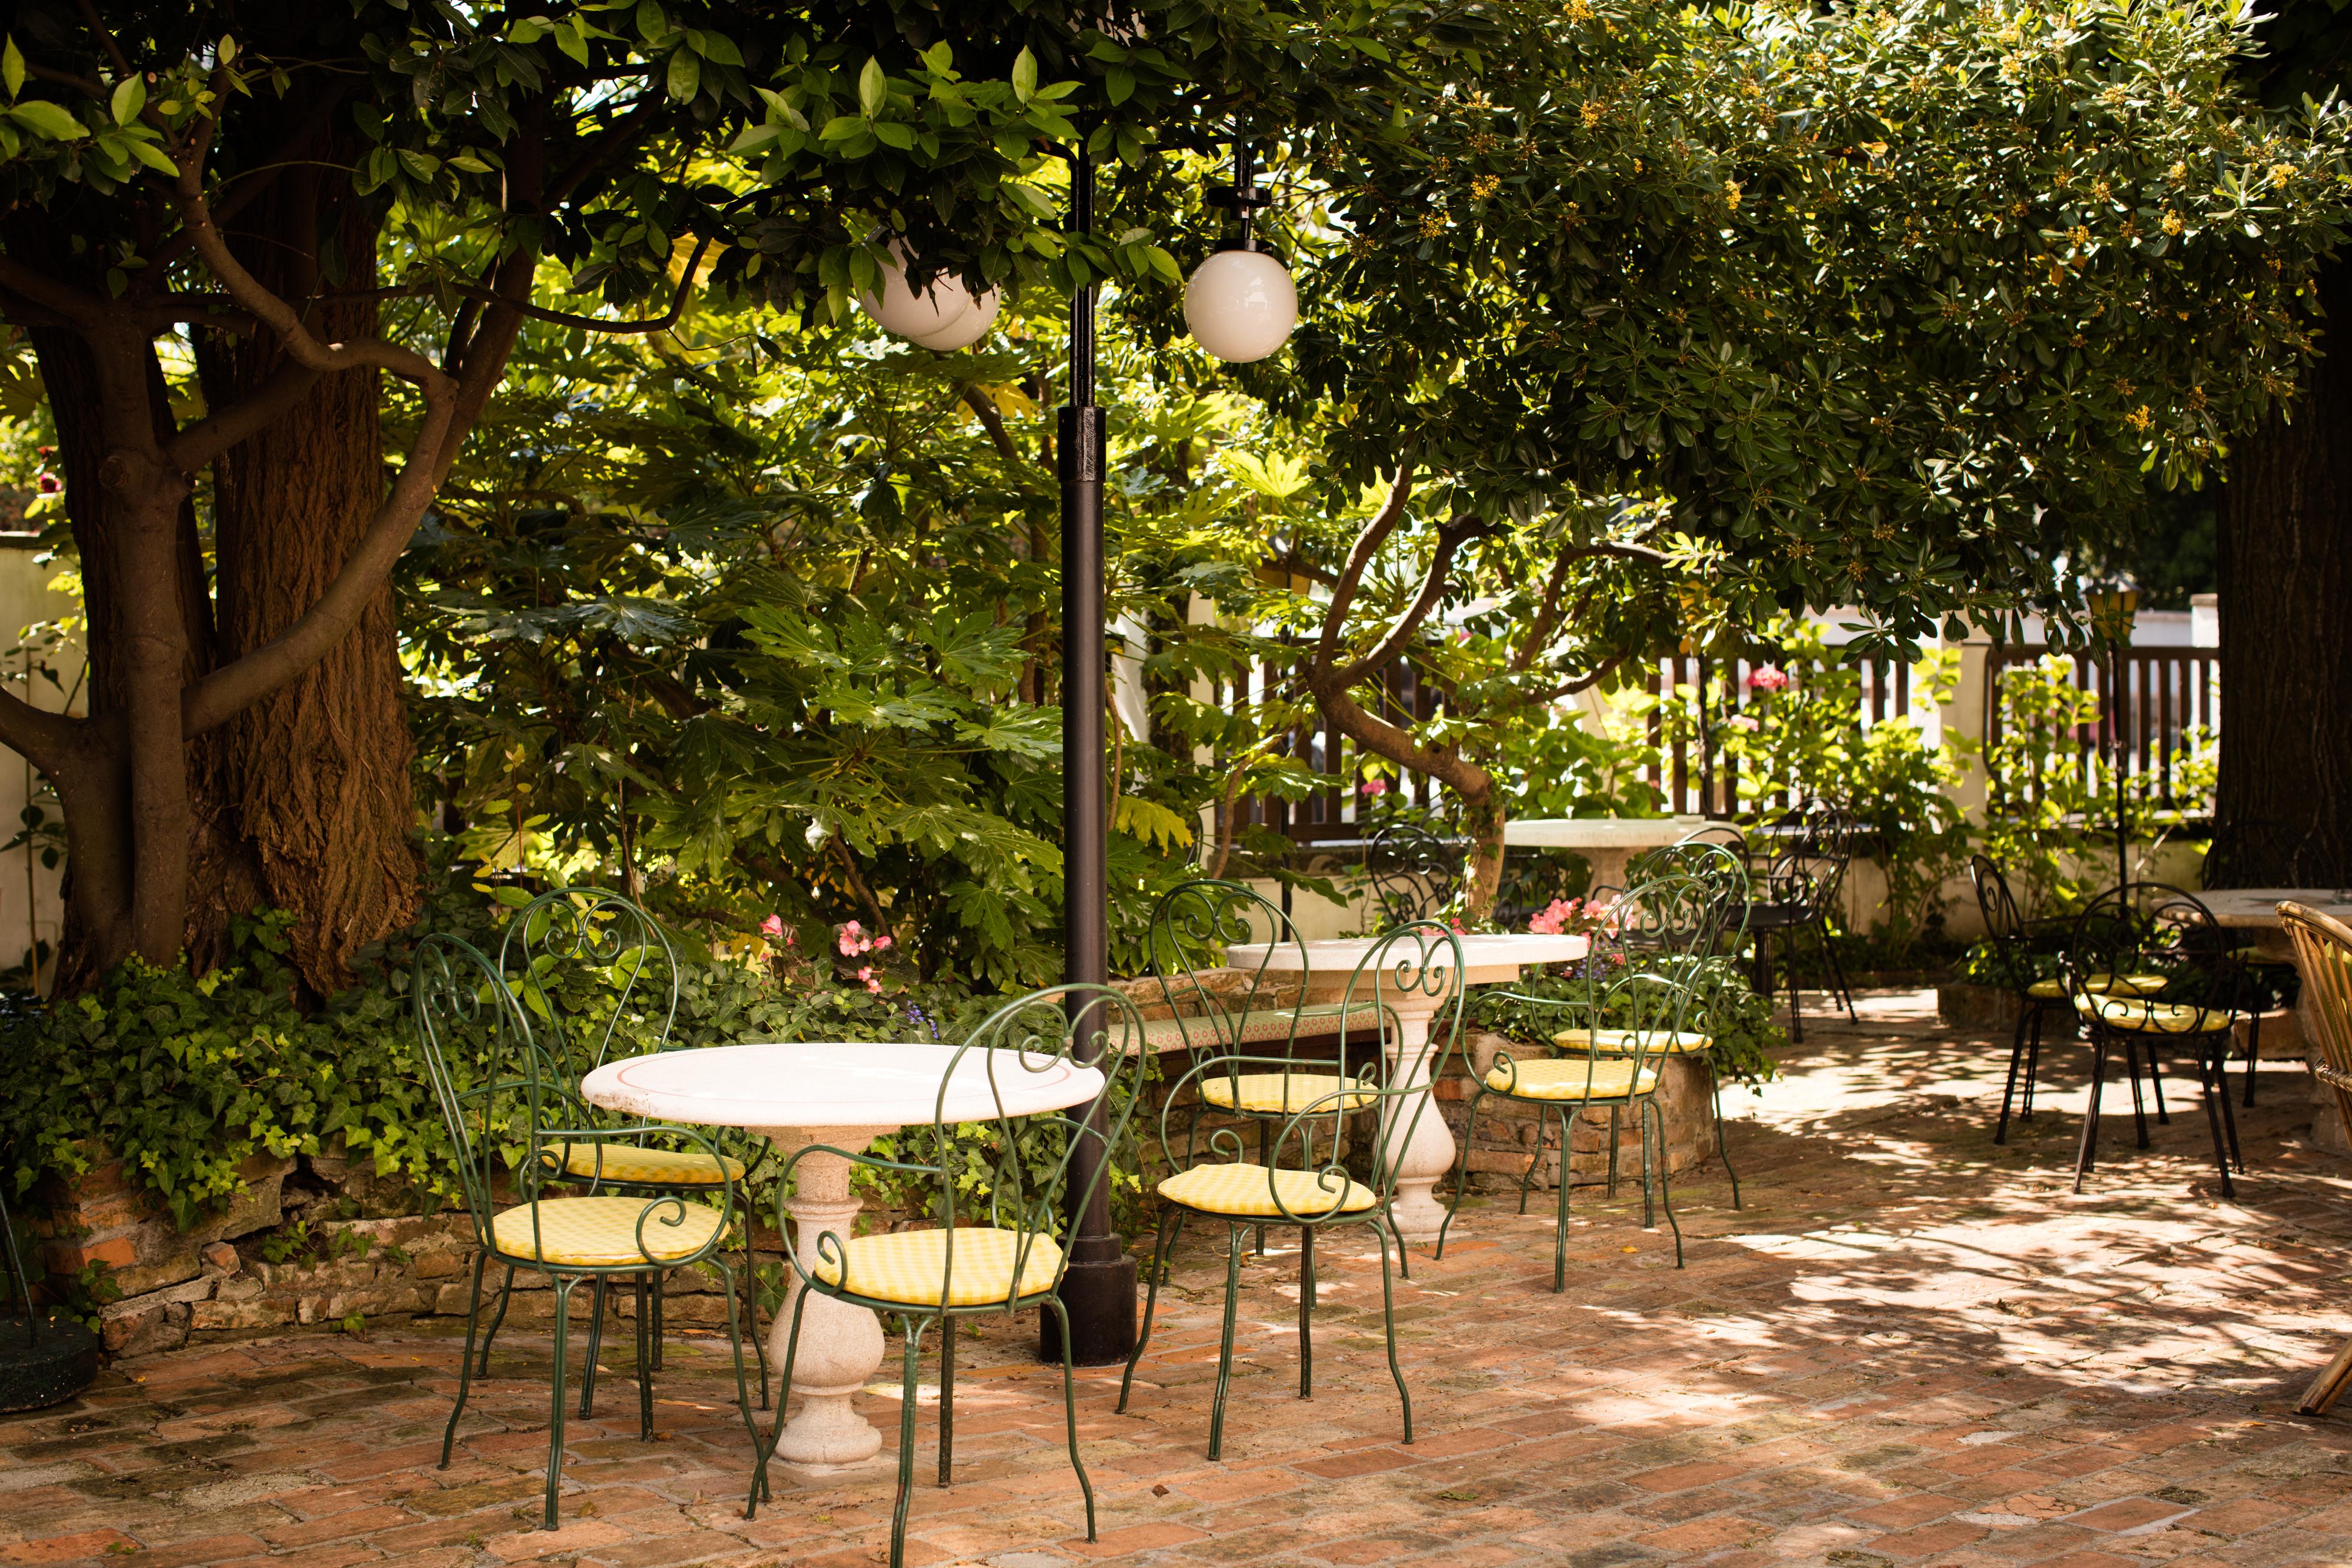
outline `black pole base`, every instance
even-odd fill
[[[1071,1323],[1071,1360],[1079,1366],[1101,1366],[1124,1364],[1133,1353],[1137,1329],[1138,1264],[1134,1257],[1124,1255],[1095,1264],[1074,1260],[1066,1270],[1059,1291]],[[1058,1364],[1062,1349],[1057,1318],[1049,1310],[1040,1312],[1040,1360]]]

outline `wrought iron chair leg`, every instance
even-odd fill
[[[1609,1139],[1606,1197],[1612,1203],[1618,1193],[1621,1133],[1620,1107],[1612,1105],[1611,1109]],[[1572,1157],[1572,1145],[1570,1141],[1573,1124],[1562,1118],[1562,1181],[1566,1182]]]
[[[1803,1040],[1801,1001],[1801,986],[1793,969],[1793,939],[1789,932],[1783,931],[1781,945],[1781,956],[1787,985],[1790,1011],[1791,1043],[1801,1044]]]
[[[938,1484],[943,1490],[950,1486],[953,1436],[952,1405],[955,1370],[956,1341],[953,1316],[944,1316],[940,1321],[940,1381]]]
[[[1402,1441],[1408,1446],[1413,1442],[1411,1402],[1398,1359],[1394,1324],[1392,1282],[1388,1262],[1387,1237],[1376,1221],[1372,1226],[1381,1249],[1383,1291],[1383,1315],[1388,1360],[1400,1396],[1402,1416]]]
[[[1272,1123],[1262,1118],[1259,1123],[1259,1164],[1271,1168],[1273,1164],[1272,1146]],[[1266,1227],[1260,1225],[1255,1229],[1255,1254],[1259,1257],[1265,1256]]]
[[[2015,1028],[2003,1096],[1997,1122],[1994,1144],[2004,1146],[2013,1094],[2016,1089],[2026,1048],[2026,1038],[2031,1009],[2030,1004],[2021,1003]]]
[[[759,1279],[751,1240],[751,1228],[748,1218],[744,1221],[744,1231],[741,1314],[744,1333],[751,1341],[759,1370],[761,1396],[759,1407],[763,1411],[770,1407],[770,1377],[764,1338],[760,1331],[758,1304]]]
[[[1858,1017],[1849,983],[1843,969],[1842,962],[1827,930],[1826,921],[1815,922],[1814,928],[1829,966],[1836,988],[1836,993],[1848,1013],[1850,1021],[1858,1024]]]
[[[460,1383],[445,1436],[444,1448],[438,1468],[446,1469],[451,1462],[456,1431],[468,1396],[473,1372],[475,1347],[481,1300],[481,1287],[488,1254],[478,1250],[475,1258],[467,1318],[467,1335],[465,1352],[460,1364]]]
[[[1301,1226],[1300,1289],[1297,1332],[1299,1345],[1299,1397],[1303,1400],[1312,1398],[1312,1316],[1314,1302],[1314,1227]]]
[[[2241,1174],[2245,1174],[2248,1168],[2240,1145],[2233,1110],[2228,1095],[2226,1077],[2228,1042],[2226,1039],[2218,1043],[2215,1062],[2215,1080],[2216,1089],[2221,1097],[2220,1105],[2224,1132],[2236,1170]]]
[[[1245,1227],[1229,1221],[1229,1258],[1217,1376],[1214,1389],[1208,1458],[1213,1461],[1221,1458],[1223,1420],[1229,1385],[1242,1254],[1242,1233]],[[1385,1261],[1386,1249],[1383,1239],[1382,1253]]]
[[[553,1346],[553,1385],[549,1455],[545,1480],[542,1528],[551,1531],[558,1527],[557,1509],[568,1400],[565,1381],[570,1319],[569,1309],[572,1291],[582,1281],[579,1276],[555,1275],[552,1280],[554,1298]]]
[[[585,1419],[590,1418],[598,1362],[602,1350],[603,1329],[607,1303],[607,1280],[598,1275],[592,1282],[592,1311],[581,1389],[580,1417]]]
[[[652,1295],[653,1336],[651,1349],[651,1368],[657,1373],[664,1370],[664,1346],[666,1335],[666,1317],[665,1291],[667,1270],[655,1270]]]
[[[761,1447],[756,1420],[752,1413],[741,1355],[741,1334],[738,1325],[735,1280],[732,1271],[715,1259],[728,1299],[728,1319],[731,1349],[738,1389],[738,1406],[756,1454]],[[754,1287],[747,1279],[744,1288],[747,1296]],[[753,1335],[757,1338],[756,1313],[752,1313]]]
[[[2047,1009],[2038,1002],[2034,1006],[2026,1062],[2022,1101],[2019,1117],[2020,1121],[2031,1121],[2034,1115],[2033,1100],[2038,1080],[2038,1061]]]
[[[765,1496],[771,1495],[766,1475],[785,1422],[803,1308],[811,1292],[805,1286],[794,1293],[793,1311],[788,1336],[786,1354],[774,1402],[773,1421],[766,1441],[756,1446],[758,1458],[745,1515],[747,1521],[755,1517],[757,1503]]]
[[[2095,1161],[2106,1051],[2106,1042],[2095,1035],[2092,1052],[2092,1069],[2087,1106],[2078,1155],[2073,1190],[2079,1195],[2084,1176]]]
[[[2243,1103],[2246,1108],[2255,1108],[2256,1075],[2259,1063],[2259,1044],[2262,1017],[2259,1000],[2267,1000],[2266,997],[2258,999],[2258,1005],[2249,1017],[2249,1039],[2246,1063]]]
[[[2210,1053],[2200,1048],[2197,1053],[2198,1076],[2223,1198],[2234,1198],[2230,1151],[2225,1142],[2221,1115],[2228,1098],[2225,1069],[2227,1037]]]
[[[917,1414],[917,1375],[920,1337],[929,1320],[906,1314],[902,1318],[904,1335],[897,1493],[893,1514],[889,1568],[902,1568],[905,1530],[910,1499],[914,1440]]]
[[[1709,1092],[1714,1113],[1719,1158],[1730,1183],[1735,1210],[1740,1210],[1743,1207],[1738,1178],[1733,1164],[1728,1157],[1726,1124],[1722,1106],[1720,1080],[1711,1051],[1701,1054],[1709,1078]]]
[[[1519,1213],[1523,1217],[1527,1212],[1527,1206],[1535,1174],[1539,1169],[1548,1119],[1542,1113],[1539,1105],[1537,1120],[1535,1145],[1528,1166],[1521,1178]]]
[[[483,1336],[479,1354],[478,1375],[488,1377],[492,1342],[503,1321],[510,1298],[515,1268],[509,1264],[505,1267],[504,1278],[499,1289],[499,1301],[490,1322]]]
[[[2144,1150],[2150,1147],[2140,1075],[2139,1056],[2139,1041],[2127,1034],[2123,1040],[2125,1063],[2132,1095],[2137,1149]]]
[[[1651,1174],[1651,1160],[1648,1123],[1643,1106],[1648,1103],[1644,1100],[1632,1104],[1636,1113],[1637,1125],[1642,1142],[1642,1195],[1644,1228],[1654,1229],[1656,1223],[1655,1209]]]
[[[1152,1330],[1158,1291],[1164,1277],[1166,1260],[1176,1234],[1181,1232],[1187,1211],[1171,1204],[1162,1210],[1148,1285],[1144,1315],[1136,1343],[1124,1369],[1116,1413],[1126,1413],[1134,1370],[1147,1349]]]
[[[1074,1376],[1070,1348],[1072,1340],[1066,1308],[1056,1296],[1048,1295],[1044,1304],[1055,1314],[1063,1353],[1066,1445],[1070,1461],[1080,1484],[1085,1501],[1087,1525],[1087,1540],[1091,1542],[1097,1541],[1096,1500],[1090,1479],[1079,1454],[1076,1427]]]
[[[1665,1134],[1663,1110],[1654,1097],[1642,1102],[1647,1118],[1655,1121],[1657,1146],[1656,1163],[1659,1207],[1663,1210],[1675,1238],[1677,1270],[1685,1267],[1684,1249],[1678,1221],[1671,1207],[1669,1155],[1670,1149]],[[1649,1120],[1644,1121],[1645,1166],[1649,1159]]]
[[[653,1379],[646,1319],[648,1287],[646,1276],[640,1275],[635,1278],[635,1294],[636,1361],[640,1404],[641,1440],[651,1442],[654,1437]]]
[[[2150,1093],[2158,1124],[2169,1126],[2169,1117],[2162,1096],[2158,1061],[2158,1041],[2152,1037],[2144,1041]]]
[[[1556,1204],[1554,1293],[1564,1293],[1565,1262],[1565,1238],[1569,1219],[1571,1186],[1572,1129],[1568,1110],[1556,1112],[1559,1124],[1562,1156],[1557,1186]]]
[[[1451,1225],[1465,1195],[1467,1163],[1475,1134],[1476,1119],[1485,1093],[1482,1086],[1473,1092],[1467,1113],[1465,1131],[1459,1146],[1452,1196],[1445,1218],[1442,1222],[1434,1250],[1434,1257],[1441,1260]]]

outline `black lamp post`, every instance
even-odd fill
[[[1065,981],[1100,985],[1108,979],[1107,779],[1102,687],[1106,675],[1102,514],[1107,448],[1105,411],[1096,403],[1096,285],[1076,287],[1070,304],[1069,402],[1058,411],[1057,464],[1062,502],[1061,554]],[[1087,1196],[1068,1216],[1067,1268],[1060,1291],[1069,1319],[1073,1361],[1099,1366],[1127,1360],[1135,1339],[1137,1264],[1110,1224],[1106,1106],[1097,1101],[1086,1118],[1097,1135],[1083,1139],[1071,1158],[1068,1191]],[[1235,185],[1213,191],[1210,201],[1235,211],[1241,231],[1196,271],[1185,293],[1187,322],[1202,347],[1229,363],[1254,361],[1278,350],[1296,322],[1296,295],[1286,267],[1255,245],[1248,214],[1269,200],[1253,183],[1250,153],[1235,145]],[[997,311],[995,291],[975,298],[954,277],[940,277],[921,296],[910,292],[903,277],[904,254],[896,256],[882,294],[860,302],[885,329],[943,352],[961,348],[983,337]],[[1071,156],[1069,235],[1090,233],[1095,216],[1095,170],[1083,152]],[[1095,1049],[1098,1006],[1081,1009],[1072,1021],[1081,1053]],[[1061,1359],[1055,1319],[1041,1312],[1041,1353],[1050,1362]]]
[[[2085,594],[2095,630],[2105,643],[2107,657],[2107,726],[2115,795],[2115,821],[2119,889],[2129,885],[2128,827],[2124,772],[2122,652],[2130,641],[2139,595],[2137,590],[2117,583],[2102,583]]]

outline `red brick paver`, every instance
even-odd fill
[[[1205,1459],[1223,1239],[1187,1238],[1127,1416],[1115,1416],[1116,1369],[1081,1379],[1081,1437],[1101,1502],[1101,1540],[1090,1546],[1062,1447],[1059,1378],[1027,1360],[1033,1328],[991,1321],[961,1340],[956,1485],[932,1485],[936,1409],[925,1403],[907,1561],[1031,1568],[1079,1563],[1355,1565],[1837,1564],[1839,1568],[2203,1568],[2352,1563],[2352,1422],[2294,1417],[2300,1385],[2352,1325],[2352,1165],[2310,1149],[2301,1071],[2273,1067],[2242,1124],[2253,1172],[2221,1201],[2191,1083],[2168,1080],[2173,1122],[2137,1152],[2124,1114],[2109,1121],[2105,1162],[2078,1197],[2066,1177],[2084,1095],[2078,1050],[2046,1049],[2050,1082],[2005,1149],[1989,1140],[2007,1048],[1927,1023],[1922,997],[1871,998],[1862,1027],[1819,1025],[1763,1096],[1729,1095],[1746,1208],[1712,1167],[1676,1186],[1689,1267],[1640,1224],[1634,1195],[1574,1194],[1569,1292],[1552,1295],[1550,1221],[1499,1202],[1466,1208],[1444,1260],[1417,1249],[1396,1300],[1418,1442],[1404,1446],[1380,1338],[1378,1258],[1353,1236],[1322,1244],[1314,1399],[1296,1399],[1296,1244],[1248,1263],[1223,1461]],[[658,1441],[638,1442],[628,1345],[609,1341],[596,1418],[569,1423],[562,1531],[535,1531],[546,1437],[549,1336],[509,1330],[446,1471],[435,1469],[458,1349],[447,1333],[383,1329],[365,1340],[319,1336],[209,1346],[117,1364],[76,1405],[0,1420],[0,1564],[284,1563],[472,1568],[534,1561],[639,1568],[709,1563],[875,1566],[889,1535],[889,1471],[778,1476],[775,1504],[742,1520],[749,1443],[728,1401],[723,1351],[709,1335],[676,1334],[656,1391]],[[860,1401],[895,1434],[895,1393]]]

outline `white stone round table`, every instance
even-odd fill
[[[1585,857],[1591,868],[1590,886],[1623,886],[1629,860],[1637,852],[1675,844],[1700,828],[1727,825],[1705,816],[1678,816],[1656,819],[1579,818],[1507,820],[1505,825],[1506,848],[1564,848],[1577,851]]]
[[[1397,1026],[1386,1045],[1390,1087],[1422,1089],[1423,1092],[1387,1100],[1381,1137],[1387,1147],[1391,1129],[1402,1123],[1412,1125],[1411,1137],[1399,1155],[1391,1213],[1399,1237],[1407,1241],[1434,1241],[1447,1212],[1433,1197],[1433,1184],[1452,1171],[1457,1148],[1442,1115],[1427,1103],[1433,1066],[1428,1029],[1433,1016],[1452,998],[1455,987],[1516,983],[1523,967],[1580,959],[1589,949],[1583,936],[1512,934],[1462,936],[1464,974],[1431,988],[1383,986],[1376,994],[1396,1017]],[[1358,966],[1381,946],[1381,937],[1306,942],[1302,950],[1307,974],[1302,999],[1311,1003],[1339,1002],[1346,994]],[[1228,963],[1242,970],[1298,971],[1303,945],[1236,945],[1228,949]],[[1354,999],[1369,1004],[1376,996],[1369,973]]]
[[[811,1144],[854,1151],[905,1126],[1027,1115],[1087,1103],[1101,1093],[1106,1079],[1097,1069],[1052,1056],[1002,1051],[971,1051],[957,1062],[957,1047],[934,1043],[753,1042],[664,1052],[609,1062],[583,1078],[580,1095],[592,1104],[646,1120],[741,1128],[769,1138],[785,1157]],[[861,1464],[878,1453],[883,1435],[852,1406],[852,1397],[880,1368],[886,1343],[877,1314],[819,1293],[804,1309],[793,1377],[801,1409],[786,1422],[775,1452],[782,1461],[819,1470]],[[821,1150],[801,1158],[786,1207],[794,1221],[798,1255],[814,1260],[823,1233],[850,1240],[862,1203],[849,1190],[850,1160]],[[787,1352],[793,1303],[788,1296],[771,1330],[770,1364],[781,1373]]]
[[[2282,963],[2301,965],[2276,910],[2281,903],[2293,902],[2352,924],[2352,903],[2340,889],[2261,888],[2213,890],[2197,894],[2220,925],[2247,932],[2250,945]],[[2352,1153],[2334,1092],[2314,1075],[2311,1081],[2314,1143],[2336,1153]],[[2298,1002],[2296,1013],[2308,1063],[2321,1064],[2320,1026],[2306,1000]],[[2317,993],[2306,984],[2302,996],[2306,998]]]

